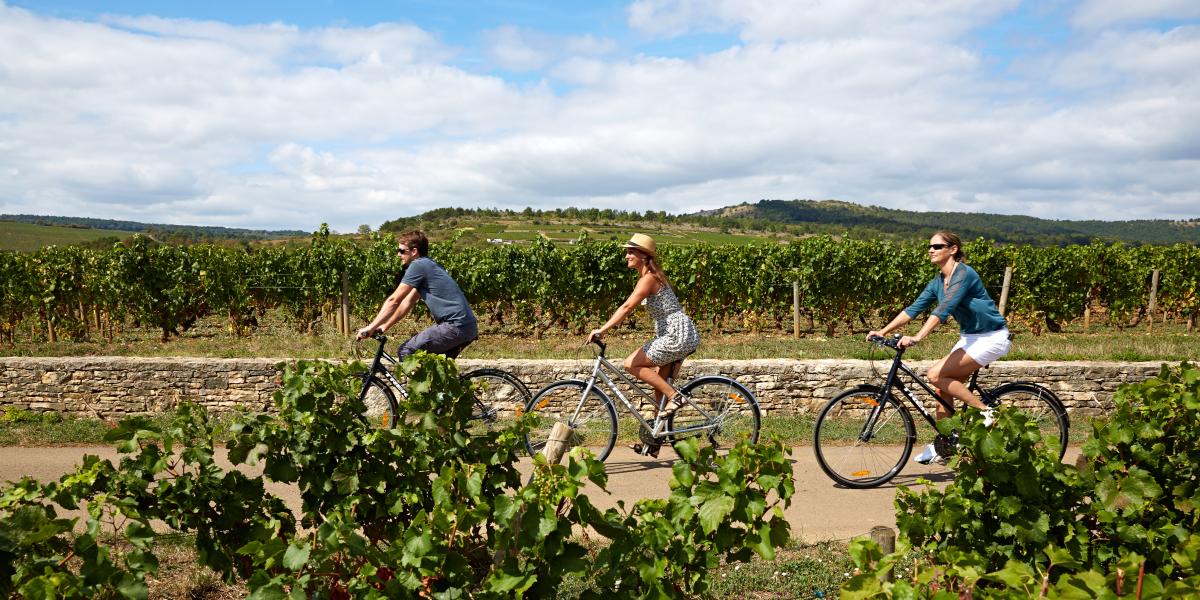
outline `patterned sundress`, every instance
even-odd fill
[[[652,363],[659,366],[681,360],[695,351],[698,347],[700,340],[694,322],[685,314],[677,297],[669,285],[662,284],[658,292],[646,298],[643,302],[655,323],[656,337],[643,345],[643,350]]]

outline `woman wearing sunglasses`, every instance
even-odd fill
[[[948,355],[933,364],[927,372],[928,381],[937,388],[942,399],[948,403],[958,399],[971,406],[985,411],[985,423],[990,423],[990,414],[981,400],[967,388],[965,382],[972,373],[1007,354],[1011,345],[1006,322],[974,269],[964,263],[960,237],[947,231],[939,231],[931,237],[928,248],[929,260],[939,267],[939,273],[932,279],[913,303],[901,312],[881,330],[868,332],[868,336],[884,336],[907,323],[932,306],[932,312],[916,335],[900,337],[900,347],[909,347],[917,344],[951,316],[959,323],[960,337]],[[939,458],[932,444],[913,460],[926,464]],[[937,418],[943,418],[949,413],[940,403],[937,407]]]

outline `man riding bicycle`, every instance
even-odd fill
[[[423,231],[413,230],[400,235],[397,251],[406,269],[396,289],[383,303],[376,317],[366,326],[357,331],[357,339],[363,339],[386,330],[408,314],[419,298],[425,302],[436,323],[401,343],[397,352],[397,358],[402,359],[418,350],[455,357],[478,337],[477,320],[459,286],[441,266],[428,257],[428,239]]]

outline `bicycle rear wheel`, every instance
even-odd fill
[[[1069,422],[1065,409],[1055,394],[1044,387],[1030,382],[1012,382],[1001,386],[990,393],[996,403],[1020,411],[1028,416],[1041,432],[1044,443],[1053,448],[1057,442],[1059,461],[1064,456],[1068,443],[1069,431]]]
[[[527,387],[513,375],[503,370],[491,368],[481,368],[462,375],[462,379],[470,383],[474,402],[469,429],[472,435],[481,435],[496,429],[502,429],[510,425],[529,402],[532,397]]]
[[[667,430],[674,432],[670,437],[671,444],[686,438],[699,436],[707,440],[720,451],[726,452],[739,442],[757,443],[761,419],[759,406],[754,395],[737,381],[727,377],[711,376],[697,379],[685,385],[681,391],[692,400],[683,406],[667,419]]]
[[[879,406],[882,390],[876,386],[863,386],[840,393],[823,408],[816,419],[814,430],[814,453],[820,468],[835,481],[850,488],[867,488],[876,487],[890,480],[898,474],[910,456],[915,440],[915,429],[910,413],[892,397],[888,395],[874,422],[868,423],[873,410]]]
[[[598,460],[604,461],[611,452],[617,438],[617,419],[615,410],[611,402],[600,390],[594,387],[585,397],[586,383],[578,380],[566,380],[551,384],[537,393],[526,405],[525,412],[536,412],[542,417],[537,425],[526,437],[526,446],[531,456],[545,447],[555,423],[564,422],[574,430],[570,446],[586,446],[595,452]]]

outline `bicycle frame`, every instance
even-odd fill
[[[895,355],[880,392],[879,402],[869,416],[860,437],[869,436],[869,432],[873,431],[891,389],[897,389],[936,431],[936,420],[908,387],[900,376],[901,372],[932,397],[952,415],[956,412],[952,402],[945,401],[936,390],[907,366],[902,359],[905,349],[894,345],[895,340],[888,344],[886,340],[882,345],[895,350]],[[969,377],[968,390],[978,394],[987,402],[992,396],[978,386],[978,369]]]
[[[659,420],[658,412],[652,420],[645,419],[631,401],[621,391],[609,374],[611,372],[637,392],[640,396],[649,400],[661,410],[662,406],[659,400],[644,390],[641,385],[621,369],[612,364],[605,356],[606,345],[597,339],[594,343],[600,348],[593,365],[591,376],[586,381],[586,387],[571,417],[571,421],[578,419],[579,413],[583,406],[583,402],[595,387],[599,379],[609,391],[619,399],[627,411],[633,415],[641,427],[652,434]],[[676,430],[664,431],[656,437],[716,429],[716,424],[708,424]],[[688,400],[688,404],[702,413],[706,420],[712,420],[712,415],[701,406]],[[672,383],[672,378],[667,378],[668,385]]]
[[[380,343],[370,368],[363,375],[363,383],[359,398],[364,401],[369,388],[369,383],[372,376],[376,374],[380,374],[385,383],[404,398],[407,398],[407,393],[398,379],[393,375],[391,370],[383,366],[383,359],[394,366],[398,365],[398,360],[386,351],[387,337],[380,333],[376,333],[371,337]]]

